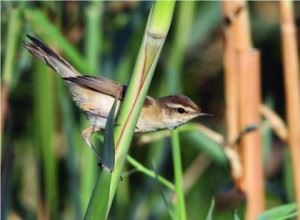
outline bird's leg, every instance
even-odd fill
[[[101,129],[98,129],[93,126],[92,126],[90,127],[89,127],[83,130],[82,132],[82,136],[84,140],[88,145],[95,153],[98,159],[100,160],[101,158],[98,153],[97,151],[90,141],[91,135],[95,132]]]

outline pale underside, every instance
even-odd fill
[[[104,129],[109,112],[114,102],[115,98],[112,96],[85,88],[76,84],[72,82],[68,82],[72,95],[73,99],[79,107],[82,110],[87,113],[88,119],[90,123],[94,128],[96,130]],[[153,113],[157,119],[161,113],[159,111],[159,107],[154,104],[147,106],[143,107],[139,118],[136,127],[135,132],[141,132],[152,131],[162,129],[166,127],[166,124],[161,120],[153,121]],[[118,113],[120,105],[120,101],[118,101],[116,111],[115,118]],[[150,96],[146,98],[151,99]]]

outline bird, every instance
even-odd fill
[[[75,69],[72,65],[40,39],[31,35],[27,35],[27,39],[24,43],[24,47],[33,55],[42,61],[56,72],[62,78],[69,89],[73,99],[81,111],[83,111],[87,116],[90,126],[82,131],[82,136],[87,145],[94,149],[90,140],[92,135],[96,132],[105,128],[108,115],[116,97],[118,98],[117,112],[122,101],[126,93],[127,86],[107,78],[99,76],[84,75]],[[172,95],[157,98],[146,96],[137,124],[134,132],[146,132],[167,129],[173,129],[197,117],[202,116],[211,115],[202,112],[198,105],[185,95]]]

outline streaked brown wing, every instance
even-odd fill
[[[72,82],[83,87],[112,96],[112,97],[116,97],[117,95],[121,101],[124,97],[126,90],[127,86],[121,84],[112,80],[102,77],[98,76],[94,76],[82,75],[83,76],[70,77],[62,78],[67,81]]]
[[[94,91],[101,92],[108,95],[114,97],[118,96],[121,101],[124,97],[126,92],[127,86],[121,84],[112,80],[102,77],[98,76],[82,75],[83,76],[69,77],[63,78],[64,80],[75,83],[75,84],[80,86],[86,88],[90,89]],[[148,96],[146,96],[144,104],[145,108],[146,107],[152,104],[152,98]]]

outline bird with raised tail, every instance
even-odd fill
[[[82,75],[64,59],[43,42],[35,37],[27,35],[29,39],[24,45],[27,50],[57,72],[66,83],[72,95],[73,99],[81,110],[86,113],[91,127],[86,128],[82,133],[84,140],[89,146],[93,148],[90,138],[93,133],[99,130],[104,129],[108,115],[116,97],[118,97],[118,106],[123,99],[126,92],[126,86],[119,83],[103,77],[97,76]],[[174,95],[157,98],[147,96],[143,105],[140,116],[137,123],[135,131],[138,132],[144,132],[165,129],[173,129],[189,121],[195,117],[209,115],[209,114],[201,112],[199,107],[190,99],[183,95]]]

